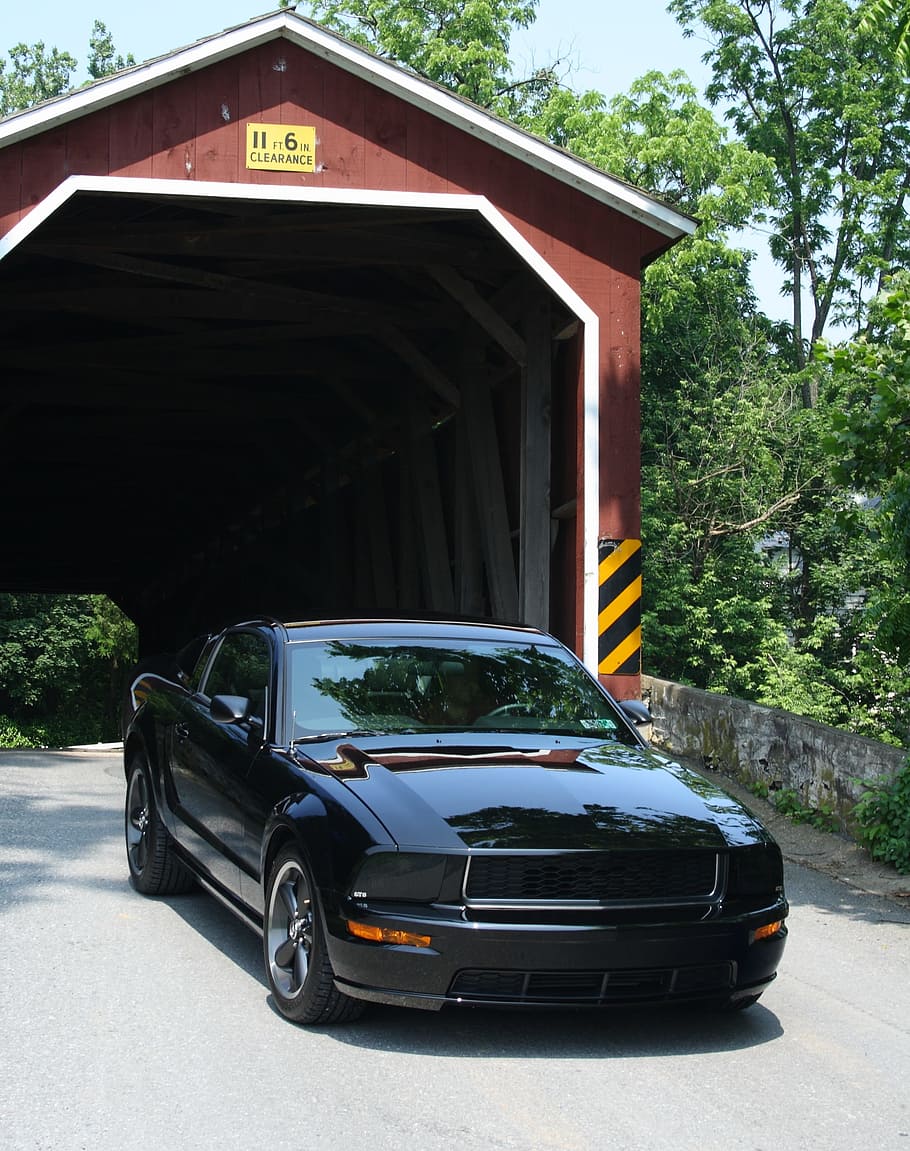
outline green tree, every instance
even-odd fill
[[[292,0],[281,0],[281,7],[301,7],[317,21],[348,38],[479,105],[507,116],[516,115],[522,108],[546,95],[558,82],[557,65],[537,70],[529,77],[514,78],[509,57],[510,34],[517,28],[527,28],[535,19],[538,0],[468,0],[458,5],[449,0],[303,0],[299,5]]]
[[[135,628],[107,597],[91,595],[50,595],[0,593],[0,746],[34,743],[53,745],[118,738],[118,704],[124,672],[135,660],[136,642]]]
[[[7,115],[27,108],[63,93],[69,89],[72,75],[77,66],[77,60],[68,53],[52,48],[48,50],[42,41],[32,45],[19,44],[9,50],[9,68],[6,61],[0,60],[0,115]]]
[[[864,12],[861,25],[862,29],[882,36],[893,45],[896,61],[906,74],[910,72],[910,2],[906,0],[872,0]]]
[[[895,277],[873,306],[870,331],[849,344],[824,350],[822,354],[844,386],[844,405],[831,413],[831,433],[827,446],[834,457],[836,478],[855,492],[879,502],[871,519],[879,577],[869,588],[869,612],[882,645],[910,668],[910,590],[907,585],[907,573],[910,568],[910,275],[905,272]]]
[[[804,478],[795,462],[799,426],[793,419],[794,399],[787,361],[778,355],[779,334],[759,313],[749,282],[750,253],[731,248],[727,237],[765,209],[773,191],[774,168],[768,159],[731,140],[682,73],[650,73],[608,104],[597,93],[556,92],[529,125],[585,158],[699,217],[699,231],[646,269],[642,297],[642,533],[644,545],[644,637],[647,666],[662,675],[724,690],[735,667],[758,659],[763,637],[783,633],[784,599],[755,545],[796,499]]]
[[[711,46],[705,56],[714,74],[706,92],[711,102],[723,104],[742,141],[773,160],[776,176],[770,249],[784,273],[783,290],[792,299],[794,356],[800,368],[808,362],[807,349],[817,342],[833,320],[861,329],[866,301],[894,265],[907,262],[910,240],[906,204],[910,178],[910,92],[879,27],[860,21],[849,0],[671,0],[670,8],[690,36],[697,27],[705,30]],[[814,375],[804,377],[803,400],[810,407],[818,398]],[[801,309],[804,289],[810,294],[813,314],[807,324]]]
[[[26,109],[44,101],[64,94],[71,89],[73,76],[78,66],[78,60],[69,53],[53,47],[48,49],[42,40],[32,45],[21,43],[9,50],[9,67],[6,61],[0,60],[0,115],[6,115]],[[111,36],[104,24],[95,20],[90,37],[87,69],[91,79],[97,79],[136,63],[132,55],[123,56],[116,53]]]
[[[133,66],[136,62],[132,54],[122,55],[116,52],[111,34],[103,23],[95,20],[89,42],[89,53],[87,68],[90,77],[94,80],[112,74],[125,68]]]

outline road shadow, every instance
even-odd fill
[[[750,1049],[782,1038],[784,1029],[774,1012],[758,1005],[745,1012],[721,1012],[703,1007],[675,1005],[636,1006],[529,1012],[446,1006],[439,1014],[373,1005],[359,1022],[331,1030],[332,1037],[340,1043],[379,1051],[477,1059],[584,1059],[673,1057]]]

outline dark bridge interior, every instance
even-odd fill
[[[106,592],[138,623],[144,651],[166,646],[232,617],[266,612],[296,617],[429,611],[526,620],[572,638],[575,568],[577,322],[479,213],[79,192],[0,262],[0,328],[4,368],[0,396],[0,489],[4,494],[4,540],[0,555],[0,589]]]

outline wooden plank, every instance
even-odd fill
[[[242,154],[238,113],[239,103],[237,66],[234,61],[225,61],[200,71],[197,75],[195,94],[196,155],[195,178],[200,180],[234,182],[238,180]]]
[[[374,606],[380,611],[392,613],[397,607],[394,566],[391,543],[391,526],[388,519],[383,480],[383,472],[380,464],[375,463],[363,470],[362,479],[365,496],[369,545],[369,567],[373,577]]]
[[[21,210],[22,148],[20,144],[15,144],[0,152],[0,236],[4,235],[21,219]]]
[[[238,78],[239,122],[239,136],[241,147],[245,146],[247,123],[280,123],[282,95],[281,70],[284,53],[288,46],[284,41],[266,43],[243,55]],[[276,173],[246,168],[241,158],[239,169],[239,177],[242,182],[253,184],[270,184],[275,182]]]
[[[528,363],[522,374],[522,424],[519,583],[519,611],[522,622],[549,631],[551,524],[550,506],[551,466],[551,367],[550,306],[548,297],[536,293],[528,302],[524,319],[525,338],[528,351]]]
[[[468,372],[462,383],[462,397],[470,452],[478,528],[489,590],[493,618],[512,621],[518,620],[518,592],[499,448],[489,387],[481,372]]]
[[[110,113],[108,109],[101,109],[93,114],[72,122],[67,126],[66,163],[68,175],[77,174],[108,175],[110,168]]]
[[[24,212],[41,202],[62,182],[66,175],[66,130],[64,126],[31,138],[23,143],[21,186],[22,190],[20,206]]]
[[[187,76],[156,89],[153,94],[153,109],[152,174],[153,178],[191,179],[195,171],[196,161],[195,119],[195,76]]]
[[[600,411],[601,457],[599,538],[618,539],[640,539],[640,284],[637,270],[638,240],[635,229],[630,228],[615,237],[612,247],[614,266],[610,280],[611,293],[602,323]],[[623,273],[620,268],[632,265],[636,271]]]
[[[289,45],[286,57],[286,71],[281,74],[282,96],[281,123],[309,126],[314,127],[316,132],[316,170],[312,172],[290,172],[282,174],[282,183],[315,187],[322,187],[325,181],[324,168],[321,163],[320,148],[325,132],[325,80],[330,66],[319,57],[296,46]]]
[[[322,602],[327,612],[338,612],[344,601],[344,591],[341,585],[345,575],[345,564],[339,562],[339,552],[342,536],[340,530],[340,501],[338,487],[338,459],[336,453],[325,447],[322,455],[321,488],[319,499],[319,517],[320,531],[318,552]]]
[[[364,156],[364,187],[380,190],[403,190],[407,187],[406,130],[406,110],[403,101],[376,88],[369,90],[365,97],[364,120],[365,151]]]
[[[471,468],[471,453],[468,424],[463,408],[456,415],[455,475],[454,557],[456,607],[464,615],[482,616],[485,611],[483,580],[483,560],[478,529],[478,517]],[[480,370],[478,348],[465,343],[462,372],[466,376]]]
[[[519,364],[523,366],[527,360],[526,343],[502,317],[480,294],[472,284],[452,268],[446,265],[431,265],[428,270],[433,277],[504,350]]]
[[[325,185],[335,187],[364,187],[365,142],[364,137],[364,86],[359,80],[337,67],[328,67],[324,79],[324,124],[322,140],[317,142],[317,163],[323,166]]]
[[[446,532],[444,511],[430,418],[422,395],[413,389],[410,399],[408,415],[408,428],[410,436],[413,487],[421,564],[425,579],[429,609],[433,611],[452,612],[455,606]]]
[[[457,409],[460,403],[460,394],[456,384],[406,336],[398,330],[386,325],[377,335],[403,362],[409,366],[420,381]]]
[[[407,124],[407,191],[444,193],[447,189],[448,134],[440,129],[440,122],[421,109],[409,105],[406,110]]]
[[[110,108],[109,149],[110,174],[147,178],[152,174],[152,149],[154,114],[153,94],[148,92],[114,105]]]
[[[414,504],[412,474],[412,454],[409,435],[407,429],[407,412],[403,410],[400,425],[401,437],[398,455],[399,469],[397,526],[398,530],[398,605],[405,611],[416,611],[420,606],[420,581],[417,557],[418,552],[416,527],[414,517]]]
[[[359,614],[369,614],[376,608],[371,547],[372,542],[370,506],[368,500],[368,489],[370,485],[366,482],[364,470],[359,464],[362,454],[358,452],[357,481],[356,490],[354,494],[355,508],[355,534],[353,551],[358,560],[351,565],[353,578],[354,610]]]

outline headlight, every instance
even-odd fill
[[[757,846],[738,849],[731,852],[728,888],[728,895],[733,898],[762,896],[775,897],[783,892],[783,869],[781,851],[775,843]]]
[[[359,901],[385,900],[430,903],[438,899],[446,869],[446,857],[427,853],[382,851],[369,856],[362,865],[352,884],[351,897]]]

